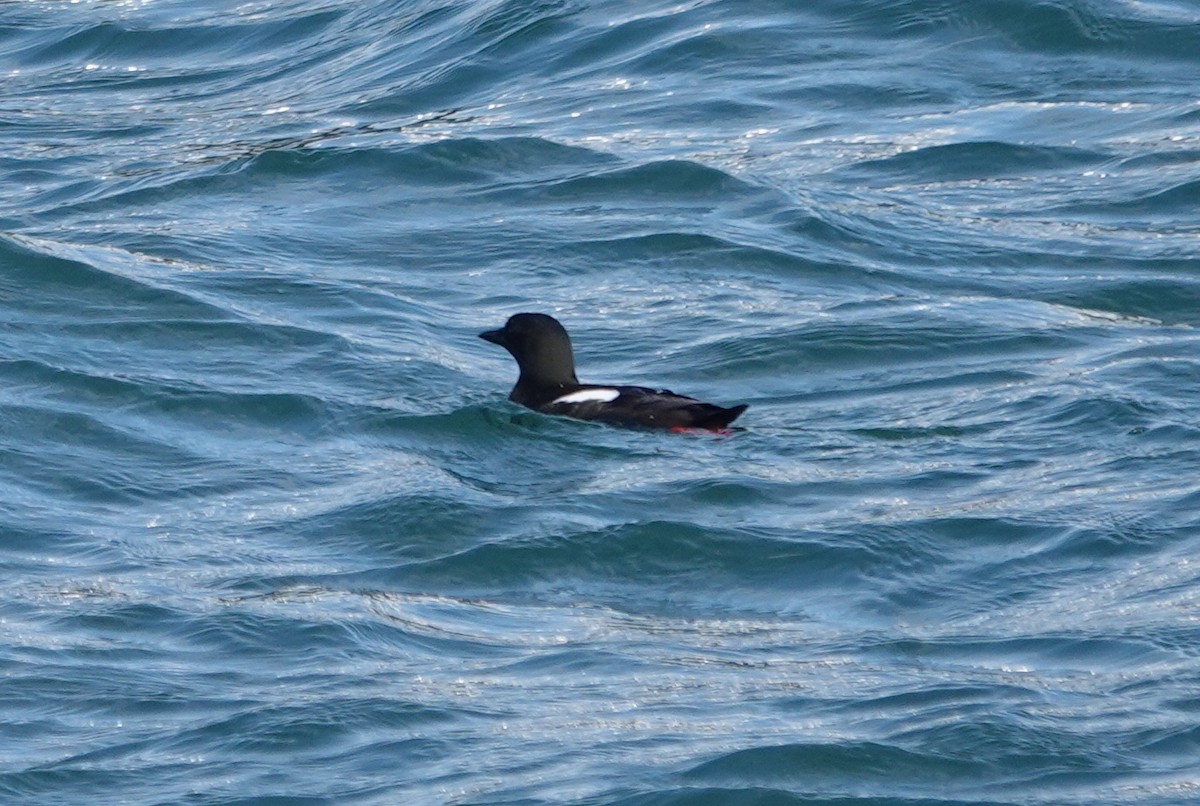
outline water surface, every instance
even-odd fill
[[[0,799],[23,804],[977,804],[1187,804],[1198,798],[1200,606],[1200,222],[1200,15],[1189,3],[1100,0],[924,2],[628,2],[91,1],[0,4],[0,722]],[[506,401],[516,365],[475,335],[523,309],[553,313],[572,330],[583,380],[661,385],[721,403],[750,402],[739,432],[721,439],[625,431],[526,413]]]

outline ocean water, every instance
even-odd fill
[[[59,0],[0,3],[0,803],[10,804],[507,804],[722,805],[1193,804],[1200,797],[1200,7],[1189,0],[690,0],[282,0]],[[526,309],[555,314],[572,330],[582,380],[657,385],[749,410],[727,437],[629,431],[541,416],[508,403],[515,363],[475,335]]]

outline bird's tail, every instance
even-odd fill
[[[748,403],[726,408],[715,406],[712,407],[715,411],[697,424],[700,428],[714,429],[725,428],[744,412],[748,407]]]

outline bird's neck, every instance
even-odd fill
[[[572,371],[566,379],[559,374],[552,377],[537,373],[522,371],[515,386],[510,395],[510,400],[522,405],[535,407],[558,397],[579,385],[578,381]]]

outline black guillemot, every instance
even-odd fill
[[[680,431],[695,429],[717,431],[725,428],[749,407],[745,404],[726,408],[676,394],[667,390],[625,385],[580,384],[576,376],[571,341],[565,329],[554,317],[538,313],[519,313],[510,317],[503,328],[480,333],[480,338],[505,347],[517,361],[520,371],[519,378],[508,398],[513,402],[542,413],[627,426],[658,428]]]

